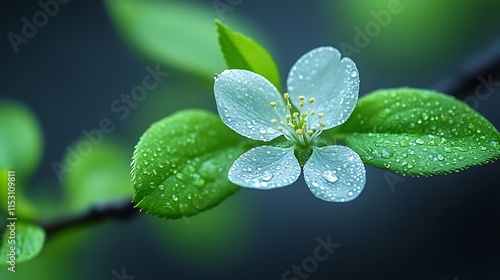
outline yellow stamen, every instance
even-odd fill
[[[315,98],[311,97],[313,98],[311,98],[307,101],[309,101],[310,104],[311,102],[311,104],[315,102]]]
[[[315,132],[312,130],[308,130],[307,133],[308,136],[310,136]]]
[[[298,97],[300,101],[301,99],[301,101],[305,100],[305,96],[302,96],[302,95]]]
[[[324,114],[323,113],[319,113],[318,116],[319,118],[323,118],[324,116]]]
[[[277,104],[276,102],[270,102],[270,106],[274,108]]]
[[[276,119],[272,119],[271,122],[272,124],[276,124],[277,122],[277,120]]]
[[[303,130],[301,129],[297,129],[296,131],[297,135],[302,136],[303,134]]]
[[[289,95],[288,93],[284,93],[284,99],[288,100],[290,96]]]

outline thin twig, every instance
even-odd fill
[[[109,218],[118,219],[127,219],[131,217],[135,214],[140,212],[135,208],[134,208],[132,203],[128,198],[126,201],[118,202],[104,205],[100,206],[96,206],[81,214],[65,219],[59,220],[49,223],[42,225],[46,232],[49,238],[65,229],[75,226],[87,225],[97,223]]]
[[[463,98],[475,92],[472,90],[480,84],[479,77],[486,77],[492,74],[500,71],[500,39],[497,39],[484,50],[472,56],[464,62],[460,68],[450,75],[445,77],[434,84],[431,88],[440,92],[451,94],[459,98]]]

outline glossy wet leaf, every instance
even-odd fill
[[[44,230],[39,226],[18,221],[15,221],[15,234],[11,236],[11,228],[8,226],[3,233],[0,248],[0,264],[5,265],[9,265],[8,261],[10,260],[9,254],[15,254],[15,264],[20,263],[31,259],[39,253],[43,247],[46,235]],[[9,225],[11,221],[7,221],[7,225]]]
[[[247,150],[241,145],[241,141],[245,139],[232,131],[223,124],[218,116],[210,112],[199,110],[184,110],[155,123],[143,134],[134,152],[132,167],[132,179],[135,191],[134,201],[141,210],[156,216],[171,219],[194,215],[216,205],[239,189],[228,180],[228,170],[237,157]]]
[[[18,180],[22,178],[28,178],[38,165],[42,156],[43,140],[42,131],[36,116],[27,108],[21,104],[12,101],[0,100],[0,168],[13,169],[17,171]]]
[[[380,90],[361,98],[351,117],[344,125],[331,131],[337,138],[345,141],[347,145],[359,154],[364,162],[378,167],[405,174],[414,175],[427,175],[447,173],[496,160],[500,157],[500,135],[495,127],[487,120],[464,103],[450,96],[427,90],[404,88]]]
[[[271,82],[278,90],[281,88],[279,72],[277,67],[271,55],[260,45],[252,39],[241,34],[233,31],[227,26],[216,20],[217,29],[219,37],[219,43],[225,59],[227,67],[230,69],[239,69],[248,70],[259,74]]]

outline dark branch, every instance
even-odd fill
[[[500,39],[498,39],[485,49],[466,60],[459,69],[450,75],[445,77],[434,84],[431,88],[440,92],[451,94],[459,98],[463,98],[474,93],[474,89],[481,83],[479,79],[481,76],[484,80],[489,76],[500,71]]]
[[[47,234],[47,237],[51,237],[56,234],[65,229],[75,226],[88,225],[100,222],[106,219],[114,218],[115,219],[127,219],[131,217],[135,214],[140,212],[134,208],[132,202],[129,200],[126,201],[118,202],[112,204],[108,204],[100,206],[96,206],[92,208],[88,211],[84,213],[80,214],[76,216],[56,221],[42,225],[45,230]]]

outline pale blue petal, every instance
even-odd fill
[[[345,202],[353,200],[360,194],[364,187],[366,180],[365,167],[358,154],[349,148],[344,146],[333,145],[319,148],[314,148],[313,152],[311,156],[304,167],[304,177],[307,184],[314,195],[323,200],[331,202]]]
[[[300,175],[301,169],[299,164],[293,153],[293,148],[284,148],[269,146],[260,146],[251,149],[242,155],[234,162],[229,171],[228,177],[231,182],[242,187],[261,189],[265,190],[287,186],[295,182]]]
[[[269,141],[281,135],[276,126],[271,123],[272,118],[278,120],[284,117],[286,113],[285,104],[282,97],[276,88],[265,78],[255,73],[245,70],[226,70],[215,76],[214,91],[218,112],[223,122],[229,127],[238,133],[246,137],[257,140]],[[277,105],[274,109],[269,105],[273,100]]]
[[[291,97],[291,101],[297,104],[298,100],[298,96],[303,95],[308,99],[314,97],[317,101],[310,106],[318,113],[324,113],[325,129],[337,126],[343,123],[348,119],[355,107],[358,99],[359,85],[359,75],[355,63],[350,59],[345,57],[340,60],[341,54],[337,49],[330,47],[321,47],[312,50],[301,57],[291,69],[287,81],[288,91]]]

